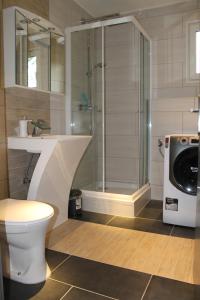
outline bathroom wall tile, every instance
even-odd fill
[[[71,26],[76,24],[80,24],[81,17],[82,18],[88,18],[89,14],[87,13],[79,6],[72,0],[68,0],[67,2],[64,0],[55,1],[53,0],[49,0],[49,19],[63,30],[65,29],[65,27]]]
[[[160,89],[156,87],[157,88],[154,88],[152,92],[153,92],[153,99],[159,98],[159,99],[163,98],[167,99],[172,98],[176,99],[177,98],[182,98],[187,97],[187,98],[191,97],[195,97],[197,95],[197,91],[196,87],[191,86],[189,87],[182,87],[176,88],[172,87],[168,88],[164,88]]]
[[[111,68],[107,68],[105,74],[107,82],[107,90],[110,91],[114,91],[116,92],[124,90],[129,90],[134,88],[135,90],[137,87],[137,79],[136,70],[137,69],[130,66],[127,68],[128,67]]]
[[[61,94],[57,94],[51,93],[50,98],[50,109],[63,110],[65,109],[65,96]]]
[[[186,12],[187,13],[188,11],[195,10],[199,7],[198,4],[198,0],[192,0],[190,1],[182,2],[170,5],[164,6],[159,7],[151,9],[147,9],[143,11],[138,13],[138,17],[141,18],[150,18],[155,17],[168,15],[173,14],[178,14]],[[137,17],[137,14],[136,15]]]
[[[0,106],[5,106],[5,102],[4,93],[4,89],[0,88]]]
[[[106,177],[108,181],[131,182],[129,183],[137,182],[138,180],[138,172],[139,170],[138,159],[124,158],[118,158],[110,157],[106,162]]]
[[[167,63],[168,61],[168,39],[161,39],[159,40],[153,40],[152,43],[152,63],[155,64],[160,64]]]
[[[179,38],[165,39],[157,40],[153,41],[153,49],[152,51],[153,57],[152,56],[153,64],[158,64],[180,62],[184,62],[186,56],[185,37],[177,37]]]
[[[133,158],[138,158],[139,156],[139,144],[138,137],[136,136],[126,136],[120,135],[112,136],[108,135],[110,136],[106,136],[105,142],[106,144],[106,156],[110,157],[114,157]]]
[[[4,199],[8,197],[8,181],[6,177],[4,180],[0,180],[0,199]]]
[[[65,134],[66,132],[66,118],[65,111],[63,110],[59,110],[51,109],[50,112],[50,120],[51,134]]]
[[[197,104],[194,97],[182,97],[180,98],[162,98],[152,99],[152,101],[151,105],[152,111],[163,112],[161,111],[172,112],[189,112],[191,108],[194,108],[194,102],[196,107],[196,103]]]
[[[134,64],[135,63],[134,58],[134,56],[133,47],[129,46],[128,48],[126,44],[124,44],[117,47],[115,46],[106,47],[105,50],[105,55],[106,67],[110,68],[115,67],[128,67]]]
[[[156,16],[152,18],[150,18],[140,19],[141,22],[145,29],[151,37],[153,39],[162,39],[179,37],[183,34],[182,27],[182,15],[180,14],[168,14],[170,15],[160,16]]]
[[[113,91],[107,91],[106,94],[106,113],[116,113],[133,112],[137,112],[139,108],[139,91],[135,89],[130,89],[132,90],[128,90],[120,91],[117,93]],[[101,96],[100,94],[99,97]]]
[[[197,134],[198,130],[198,114],[189,112],[183,112],[183,133],[190,133]]]
[[[163,186],[161,185],[157,185],[151,184],[151,199],[158,200],[163,200]]]
[[[47,19],[49,18],[49,0],[43,0],[42,2],[39,0],[28,0],[30,1],[22,0],[5,0],[3,3],[4,8],[12,6],[18,6],[33,12],[34,13],[39,15]]]
[[[163,162],[156,161],[152,161],[151,164],[151,182],[153,186],[153,184],[156,185],[161,185],[159,186],[163,185],[164,171],[164,167]]]
[[[111,135],[131,135],[133,136],[137,134],[137,116],[135,112],[134,117],[132,113],[121,113],[117,114],[107,114],[106,117],[106,134]]]
[[[0,159],[1,163],[0,172],[0,180],[2,180],[6,179],[8,175],[7,174],[7,159],[6,144],[2,143],[0,143]]]
[[[159,151],[158,144],[158,139],[161,139],[164,143],[164,136],[160,136],[156,137],[153,136],[151,142],[152,142],[151,145],[151,160],[154,161],[158,161],[163,163],[163,158],[160,153]],[[164,145],[161,150],[163,153],[164,155]]]
[[[116,46],[125,45],[125,44],[132,47],[134,39],[133,30],[133,25],[130,23],[126,23],[128,24],[123,24],[112,26],[107,27],[105,31],[105,40],[107,47],[112,46]]]
[[[5,129],[6,131],[5,127],[6,129],[5,124],[5,109],[4,107],[0,107],[0,138],[2,142],[5,138]]]
[[[182,113],[180,112],[153,112],[152,115],[152,136],[163,136],[169,134],[177,133],[181,133],[182,131]]]
[[[153,88],[159,88],[178,87],[182,87],[183,73],[183,64],[181,63],[169,63],[165,64],[153,65],[152,71],[153,73],[153,79],[152,85],[153,83]]]

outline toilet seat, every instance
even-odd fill
[[[22,226],[35,223],[38,223],[50,218],[53,216],[54,212],[53,208],[49,205],[45,203],[36,201],[22,200],[9,199],[5,199],[0,201],[0,224],[13,225],[22,225]]]

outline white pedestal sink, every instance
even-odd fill
[[[68,219],[68,202],[70,190],[75,172],[82,157],[91,139],[91,136],[53,135],[55,136],[47,135],[37,137],[29,137],[25,138],[15,137],[8,137],[8,149],[23,150],[34,153],[40,153],[40,156],[35,168],[31,181],[27,198],[29,200],[36,200],[48,203],[54,207],[55,212],[55,216],[53,220],[53,227],[56,227]]]

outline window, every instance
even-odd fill
[[[200,21],[193,21],[195,22],[188,23],[187,32],[187,61],[186,59],[187,67],[187,81],[192,81],[199,80],[200,76]]]

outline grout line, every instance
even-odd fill
[[[72,285],[69,289],[59,300],[62,300],[73,288],[73,287]]]
[[[116,298],[115,298],[99,293],[89,290],[85,289],[86,288],[82,288],[80,287],[75,285],[69,284],[65,282],[51,278],[48,279],[64,284],[69,286],[69,285],[71,286],[70,291],[73,287],[74,288],[85,291],[89,292],[93,294],[105,297],[112,300],[120,300]],[[67,294],[69,291],[68,289]],[[62,298],[60,300],[64,297],[63,295]]]
[[[149,280],[147,284],[145,289],[141,298],[141,300],[143,300],[149,286],[153,277],[153,275],[151,275]]]
[[[60,263],[53,269],[50,271],[53,272],[58,268],[65,262],[70,258],[71,258],[71,255],[70,255]]]
[[[149,218],[139,217],[137,216],[133,218],[143,219],[148,220],[150,220],[157,221],[163,223],[163,221],[158,219]]]
[[[175,226],[173,225],[171,230],[169,236],[172,236],[172,234],[174,230]]]
[[[116,216],[112,216],[114,217],[110,217],[112,218],[106,222],[105,225],[109,225]]]

